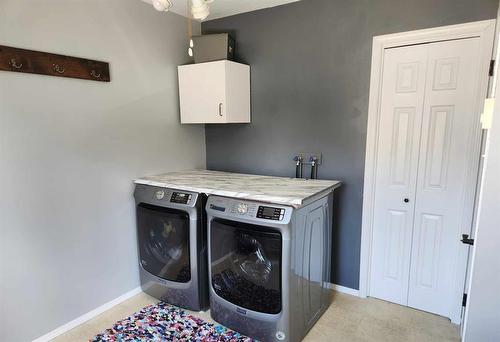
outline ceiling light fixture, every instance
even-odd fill
[[[191,0],[191,13],[193,18],[199,20],[203,20],[207,18],[210,12],[209,13],[209,8],[208,4],[212,3],[215,0]]]
[[[165,12],[169,11],[170,9],[173,5],[171,1],[169,0],[152,0],[152,4],[154,8],[158,11]]]

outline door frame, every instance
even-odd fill
[[[363,200],[362,227],[360,262],[360,284],[359,293],[360,297],[368,297],[370,287],[370,272],[372,253],[373,222],[375,198],[375,180],[377,163],[379,124],[380,118],[381,86],[385,49],[420,44],[468,38],[479,38],[481,53],[479,70],[484,77],[480,82],[479,91],[475,106],[478,117],[482,112],[484,99],[486,98],[489,78],[488,74],[493,47],[496,19],[406,32],[373,37],[369,104],[366,149]],[[477,185],[477,180],[480,152],[481,127],[478,118],[477,127],[473,128],[474,145],[468,150],[468,158],[470,162],[468,173],[468,180],[465,188],[470,198],[474,199]],[[457,285],[452,289],[457,295],[457,299],[450,316],[453,323],[459,324],[461,320],[462,296],[464,289],[464,284],[457,276]],[[467,265],[467,252],[465,247],[458,257],[458,265],[463,265],[458,273],[465,273]],[[474,205],[474,201],[469,201],[466,205],[471,207],[470,215],[464,215],[463,220],[472,219]]]

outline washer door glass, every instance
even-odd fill
[[[190,221],[187,213],[183,211],[140,203],[137,207],[138,233],[140,258],[141,265],[147,271],[156,276],[170,281],[181,282],[189,282],[191,278],[190,269],[189,226]]]
[[[215,292],[221,297],[240,307],[263,313],[276,314],[281,312],[281,263],[282,241],[281,234],[271,228],[218,219],[214,219],[211,223],[210,245],[212,286]]]

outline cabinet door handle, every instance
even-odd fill
[[[223,116],[222,111],[222,105],[224,104],[220,103],[219,102],[218,110],[219,116]]]

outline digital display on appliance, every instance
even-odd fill
[[[261,212],[263,216],[273,216],[275,213],[275,208],[267,207],[261,207],[263,208]]]
[[[285,210],[280,208],[269,207],[263,206],[259,206],[257,214],[257,218],[260,218],[274,220],[281,220],[283,219]]]
[[[171,200],[172,203],[187,204],[189,201],[191,197],[191,195],[190,194],[174,192],[172,195]]]

